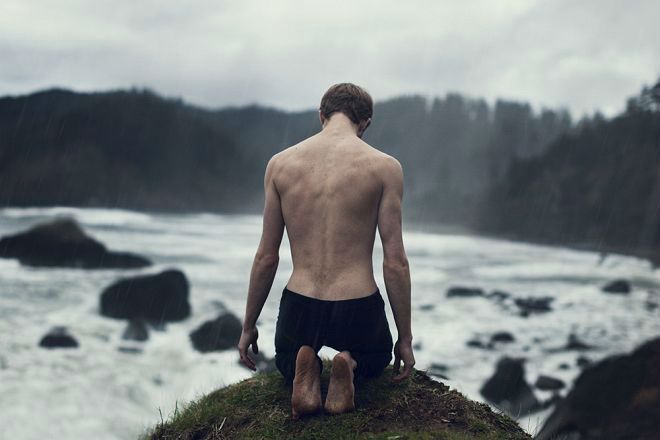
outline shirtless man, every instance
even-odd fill
[[[323,366],[316,352],[324,345],[340,351],[332,361],[332,370],[324,408],[333,415],[354,409],[354,377],[371,377],[379,375],[390,362],[394,351],[394,382],[400,382],[409,376],[415,363],[412,346],[409,266],[402,239],[401,208],[403,189],[403,172],[398,160],[368,145],[360,139],[371,122],[374,102],[365,90],[348,82],[331,86],[321,100],[319,114],[322,131],[274,155],[268,162],[265,172],[265,201],[262,236],[251,271],[243,330],[238,346],[241,360],[248,368],[256,369],[247,348],[258,354],[256,323],[273,283],[279,260],[279,250],[285,225],[290,242],[293,270],[281,298],[275,338],[276,365],[286,379],[293,382],[292,417],[315,413],[321,409],[320,373]],[[384,252],[383,269],[385,285],[397,328],[398,340],[394,345],[384,310],[384,302],[373,277],[372,256],[375,232],[378,226]]]

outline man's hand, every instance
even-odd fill
[[[258,354],[258,344],[257,346],[258,332],[256,326],[248,329],[243,329],[239,342],[237,347],[239,352],[240,357],[240,361],[248,368],[256,372],[256,367],[254,362],[248,354],[248,347],[251,345],[254,354]]]
[[[394,347],[394,370],[395,374],[392,378],[392,382],[401,382],[410,376],[413,367],[415,363],[411,341],[405,341],[398,339]],[[403,372],[400,372],[401,360],[404,364]]]

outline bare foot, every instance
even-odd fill
[[[328,413],[337,414],[355,410],[354,397],[355,390],[353,382],[354,375],[353,371],[357,365],[354,359],[351,357],[349,352],[341,352],[335,356],[332,362],[332,368],[329,386],[325,404],[325,409]]]
[[[296,360],[296,373],[293,381],[292,404],[292,418],[297,419],[303,415],[317,413],[321,408],[320,370],[315,351],[310,346],[302,346],[298,352]]]

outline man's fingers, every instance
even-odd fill
[[[401,360],[399,356],[397,355],[395,355],[394,366],[394,372],[398,374],[400,370]]]
[[[412,365],[406,364],[404,364],[404,368],[402,372],[392,378],[392,381],[396,382],[400,382],[408,378],[410,375],[412,371]]]
[[[254,363],[251,358],[247,355],[245,355],[241,354],[241,362],[248,368],[254,371],[256,371],[256,367]]]

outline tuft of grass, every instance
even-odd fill
[[[516,422],[503,414],[494,413],[488,405],[472,401],[440,382],[433,380],[424,372],[415,370],[407,382],[396,384],[389,380],[393,373],[391,365],[379,378],[356,382],[356,411],[339,415],[320,414],[296,420],[291,419],[290,407],[291,385],[286,385],[280,373],[258,374],[239,383],[212,392],[177,409],[169,420],[161,422],[141,438],[155,440],[250,439],[289,439],[293,438],[316,439],[425,439],[460,440],[532,439]],[[326,359],[322,377],[322,394],[325,399],[331,364]]]

